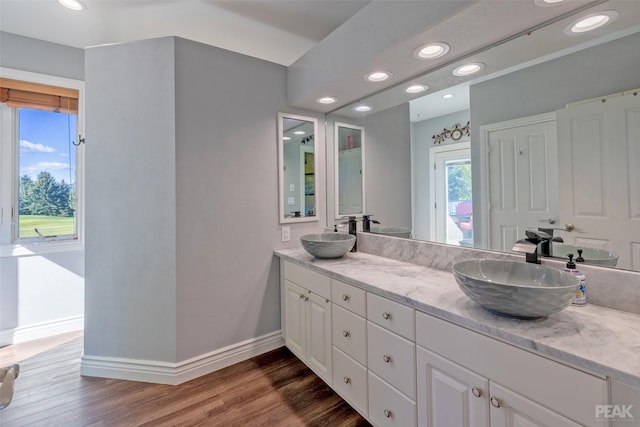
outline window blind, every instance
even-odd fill
[[[78,106],[79,90],[21,81],[10,79],[0,78],[0,103],[6,103],[9,107],[16,108],[28,108],[48,111],[74,114],[78,114]]]

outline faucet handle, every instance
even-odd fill
[[[525,234],[527,238],[528,239],[534,242],[539,242],[543,240],[550,240],[554,237],[552,235],[546,232],[539,230],[525,230]]]

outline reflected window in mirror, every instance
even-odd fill
[[[279,196],[280,223],[318,221],[317,210],[317,158],[317,120],[313,118],[283,113],[278,113]]]
[[[365,171],[364,162],[365,138],[364,128],[350,124],[335,122],[334,134],[335,145],[334,149],[335,155],[335,194],[336,218],[351,215],[357,215],[365,213],[365,184],[364,175]]]

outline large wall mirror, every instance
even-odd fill
[[[316,118],[295,115],[279,112],[278,116],[279,200],[280,223],[288,223],[318,221],[317,210],[318,203],[317,190],[317,122]]]
[[[365,134],[364,128],[346,123],[336,122],[334,126],[334,150],[335,156],[334,160],[336,165],[335,172],[335,217],[340,218],[344,216],[365,214],[365,193],[364,188],[365,182],[364,178],[365,174],[364,167]]]
[[[350,104],[328,114],[327,121],[344,121],[367,128],[367,173],[365,179],[367,210],[385,225],[410,227],[411,238],[509,252],[527,228],[555,228],[554,233],[568,246],[559,250],[575,252],[576,247],[619,251],[617,261],[592,264],[640,271],[640,113],[640,73],[629,72],[637,67],[640,56],[640,21],[635,17],[635,25],[559,42],[563,50],[535,45],[536,39],[549,40],[544,36],[528,35],[505,42],[466,59],[485,63],[486,67],[479,77],[462,79],[451,78],[455,63],[357,101],[373,108],[369,113],[357,113]],[[432,225],[436,221],[431,182],[434,163],[429,156],[432,147],[463,148],[464,141],[469,143],[469,156],[450,164],[457,165],[470,158],[472,196],[466,194],[436,205],[445,214],[447,225],[458,234],[439,238]],[[452,138],[450,133],[438,141],[433,136],[465,125],[470,121],[470,137]],[[402,99],[405,86],[418,83],[429,86],[428,93]],[[535,31],[561,33],[567,23],[560,21]],[[442,99],[448,93],[456,94],[452,99]],[[612,122],[610,110],[618,114]],[[566,224],[576,227],[568,232]],[[517,136],[512,127],[519,128]]]

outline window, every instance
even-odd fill
[[[6,78],[8,70],[2,69],[0,101],[0,174],[2,181],[0,188],[0,201],[2,209],[0,228],[0,244],[19,242],[79,239],[81,234],[82,190],[82,169],[83,147],[80,143],[82,82],[9,70],[9,74],[14,74],[16,78]]]

